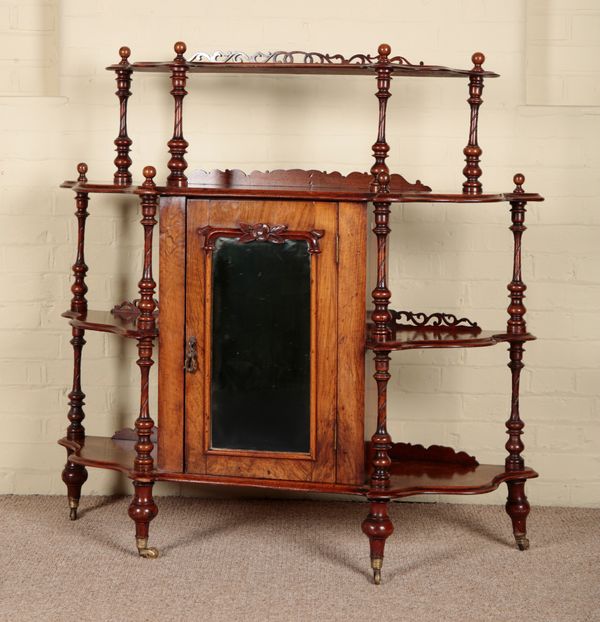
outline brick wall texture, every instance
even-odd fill
[[[413,61],[470,68],[470,55],[479,49],[487,55],[486,66],[503,76],[486,84],[479,122],[486,190],[511,191],[514,172],[526,174],[526,188],[544,194],[547,202],[529,207],[523,247],[529,328],[540,338],[526,347],[521,399],[526,459],[542,476],[528,486],[531,503],[600,507],[600,180],[600,107],[589,81],[599,83],[600,7],[597,2],[553,2],[426,0],[415,3],[387,3],[373,10],[354,0],[292,3],[248,2],[203,3],[181,0],[176,6],[158,1],[0,1],[0,493],[64,493],[60,475],[65,455],[55,442],[65,428],[71,365],[70,332],[60,313],[67,308],[76,233],[72,192],[57,188],[64,179],[73,179],[77,161],[87,161],[90,179],[110,179],[118,119],[114,76],[103,68],[116,61],[119,46],[131,46],[133,60],[169,59],[175,40],[186,40],[189,51],[298,49],[373,53],[382,41]],[[369,169],[377,119],[375,83],[368,78],[192,76],[184,106],[190,168],[237,167],[247,170],[298,167],[348,171]],[[461,313],[492,329],[504,327],[513,253],[507,205],[413,205],[395,206],[392,216],[391,280],[394,308]],[[510,383],[505,347],[398,353],[393,357],[389,428],[395,440],[451,445],[475,453],[481,462],[503,461]],[[442,191],[460,191],[468,122],[467,88],[465,80],[398,80],[393,81],[389,112],[390,168]],[[91,196],[88,224],[89,306],[102,309],[135,294],[141,266],[139,213],[136,200]],[[133,422],[137,409],[138,376],[133,345],[110,335],[88,333],[83,373],[88,433],[105,435]],[[172,132],[172,103],[167,75],[137,74],[133,81],[129,125],[137,180],[144,165],[154,164],[165,177],[167,155],[165,144]],[[116,474],[91,469],[85,493],[111,493],[128,487]],[[561,81],[562,102],[541,86],[540,77]],[[199,494],[196,488],[164,485],[158,492]],[[463,502],[503,502],[503,490]],[[570,38],[576,42],[565,57],[553,44]]]

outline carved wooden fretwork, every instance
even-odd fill
[[[438,327],[457,328],[465,329],[471,332],[480,332],[481,330],[477,323],[472,321],[467,318],[457,318],[454,314],[440,313],[433,313],[428,315],[421,312],[416,313],[408,311],[400,311],[390,310],[393,320],[398,327],[422,328]]]
[[[228,188],[265,186],[274,187],[296,187],[304,189],[324,189],[368,192],[373,177],[367,172],[352,172],[346,175],[334,171],[330,172],[314,170],[293,169],[289,170],[257,171],[246,173],[238,169],[228,169],[223,171],[219,170],[206,171],[202,170],[192,171],[189,176],[189,185],[208,185]],[[414,183],[410,183],[402,176],[398,174],[390,174],[389,192],[431,192],[431,188],[423,184],[418,180]]]
[[[457,451],[449,447],[436,445],[432,445],[427,448],[420,444],[400,443],[393,443],[391,447],[388,451],[389,458],[394,462],[412,461],[445,464],[452,464],[461,465],[467,467],[475,467],[480,464],[475,457],[470,455],[463,451]],[[365,448],[368,457],[374,450],[373,445],[367,442]]]
[[[111,313],[117,317],[124,320],[134,320],[141,314],[138,305],[140,299],[136,299],[132,301],[124,301],[121,303],[116,305],[111,309]],[[156,307],[153,315],[158,315],[158,301],[155,297],[154,302]]]
[[[340,54],[330,54],[317,52],[293,51],[257,52],[253,54],[249,54],[239,51],[221,51],[209,52],[197,51],[186,61],[189,63],[201,62],[222,63],[255,63],[312,64],[335,64],[376,65],[379,59],[378,55],[360,54],[355,54],[347,58]],[[402,56],[396,56],[389,59],[387,63],[407,66],[424,66],[422,61],[417,65],[412,63]]]
[[[210,252],[214,249],[217,238],[222,237],[237,238],[240,243],[249,243],[257,241],[281,244],[288,240],[305,240],[309,244],[307,249],[310,254],[317,254],[321,252],[319,241],[324,235],[324,230],[298,231],[288,231],[287,225],[259,223],[255,224],[240,223],[238,228],[226,228],[207,226],[199,229],[199,233],[205,237],[204,250]]]

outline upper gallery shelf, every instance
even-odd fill
[[[499,77],[496,73],[480,69],[457,69],[434,65],[426,65],[422,62],[415,64],[400,56],[383,55],[356,54],[346,57],[340,54],[330,54],[318,52],[292,51],[259,52],[252,54],[236,51],[196,52],[186,59],[183,55],[188,49],[182,41],[175,45],[176,58],[172,61],[142,62],[129,63],[128,59],[130,52],[128,48],[122,48],[120,53],[123,60],[119,64],[106,67],[113,72],[125,65],[134,72],[157,72],[172,73],[173,67],[182,66],[190,73],[252,73],[275,74],[324,74],[333,75],[370,74],[383,66],[389,67],[394,75],[422,77],[467,77],[475,71],[483,77]]]
[[[471,58],[473,65],[471,69],[453,69],[436,65],[414,64],[402,56],[393,55],[389,44],[380,44],[375,55],[365,54],[344,55],[302,51],[257,53],[250,55],[240,52],[197,53],[184,57],[188,47],[182,41],[174,44],[175,58],[168,62],[130,62],[131,51],[127,46],[119,49],[120,62],[108,67],[116,76],[119,105],[119,133],[114,142],[116,153],[113,183],[87,182],[87,165],[81,163],[78,168],[79,179],[62,184],[80,194],[101,193],[152,194],[162,196],[179,196],[217,198],[256,198],[354,201],[392,204],[397,202],[460,203],[523,202],[544,200],[538,194],[525,192],[522,187],[524,178],[521,174],[515,175],[515,190],[507,193],[484,193],[480,179],[482,150],[478,142],[478,118],[485,78],[499,75],[483,69],[485,55],[476,51]],[[372,147],[373,164],[368,173],[351,173],[347,175],[309,170],[272,171],[244,173],[236,170],[194,172],[188,177],[186,155],[190,146],[183,133],[184,120],[183,101],[188,93],[186,87],[189,74],[194,72],[309,73],[346,74],[362,72],[376,78],[378,103],[377,138]],[[466,164],[463,169],[462,193],[433,193],[430,187],[418,180],[412,183],[396,172],[391,172],[386,161],[390,150],[386,137],[387,101],[391,95],[392,77],[403,75],[430,77],[462,77],[467,79],[469,96],[467,100],[470,110],[467,146],[463,149]],[[134,185],[131,170],[132,162],[130,154],[133,141],[128,134],[127,121],[128,100],[131,95],[132,75],[136,71],[169,73],[173,100],[173,135],[167,142],[170,157],[167,166],[169,171],[164,185]]]

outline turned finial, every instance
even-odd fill
[[[187,48],[186,44],[183,42],[179,41],[174,44],[174,50],[176,53],[175,61],[185,61],[183,54],[186,52]]]
[[[124,46],[119,49],[119,55],[121,58],[120,64],[128,64],[128,60],[131,54],[131,51],[129,47],[125,46]]]
[[[515,183],[515,188],[513,192],[517,194],[521,194],[524,193],[524,189],[522,187],[525,181],[525,176],[520,173],[516,173],[513,178],[513,182]]]
[[[388,58],[391,53],[391,49],[390,45],[383,43],[379,45],[378,50],[379,59],[377,60],[380,62],[388,62]]]
[[[86,176],[87,170],[88,172],[88,167],[86,163],[82,162],[77,165],[77,170],[79,174],[78,181],[84,183],[88,181]]]
[[[485,55],[480,52],[476,52],[472,55],[471,59],[474,65],[473,70],[474,71],[482,71],[482,66],[485,61]]]
[[[151,166],[146,166],[143,170],[143,175],[145,179],[144,184],[143,182],[143,187],[147,187],[154,188],[155,186],[153,179],[156,175],[156,171],[155,167]]]

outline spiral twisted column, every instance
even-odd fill
[[[187,64],[183,55],[187,48],[185,43],[177,42],[174,47],[176,55],[171,67],[172,95],[174,99],[174,129],[173,136],[167,143],[171,157],[168,163],[170,173],[167,179],[167,186],[186,187],[188,182],[185,172],[188,166],[184,156],[187,151],[188,143],[183,136],[183,100],[187,93],[185,88],[187,79]]]
[[[484,87],[483,72],[482,66],[485,60],[485,56],[479,52],[475,52],[472,57],[472,61],[474,65],[469,78],[469,97],[467,101],[470,106],[470,122],[468,143],[463,152],[465,156],[466,165],[463,170],[463,175],[467,178],[463,185],[463,194],[482,194],[482,185],[479,179],[482,175],[482,171],[480,165],[480,158],[483,151],[478,144],[478,123],[479,109],[483,101],[481,96]]]

